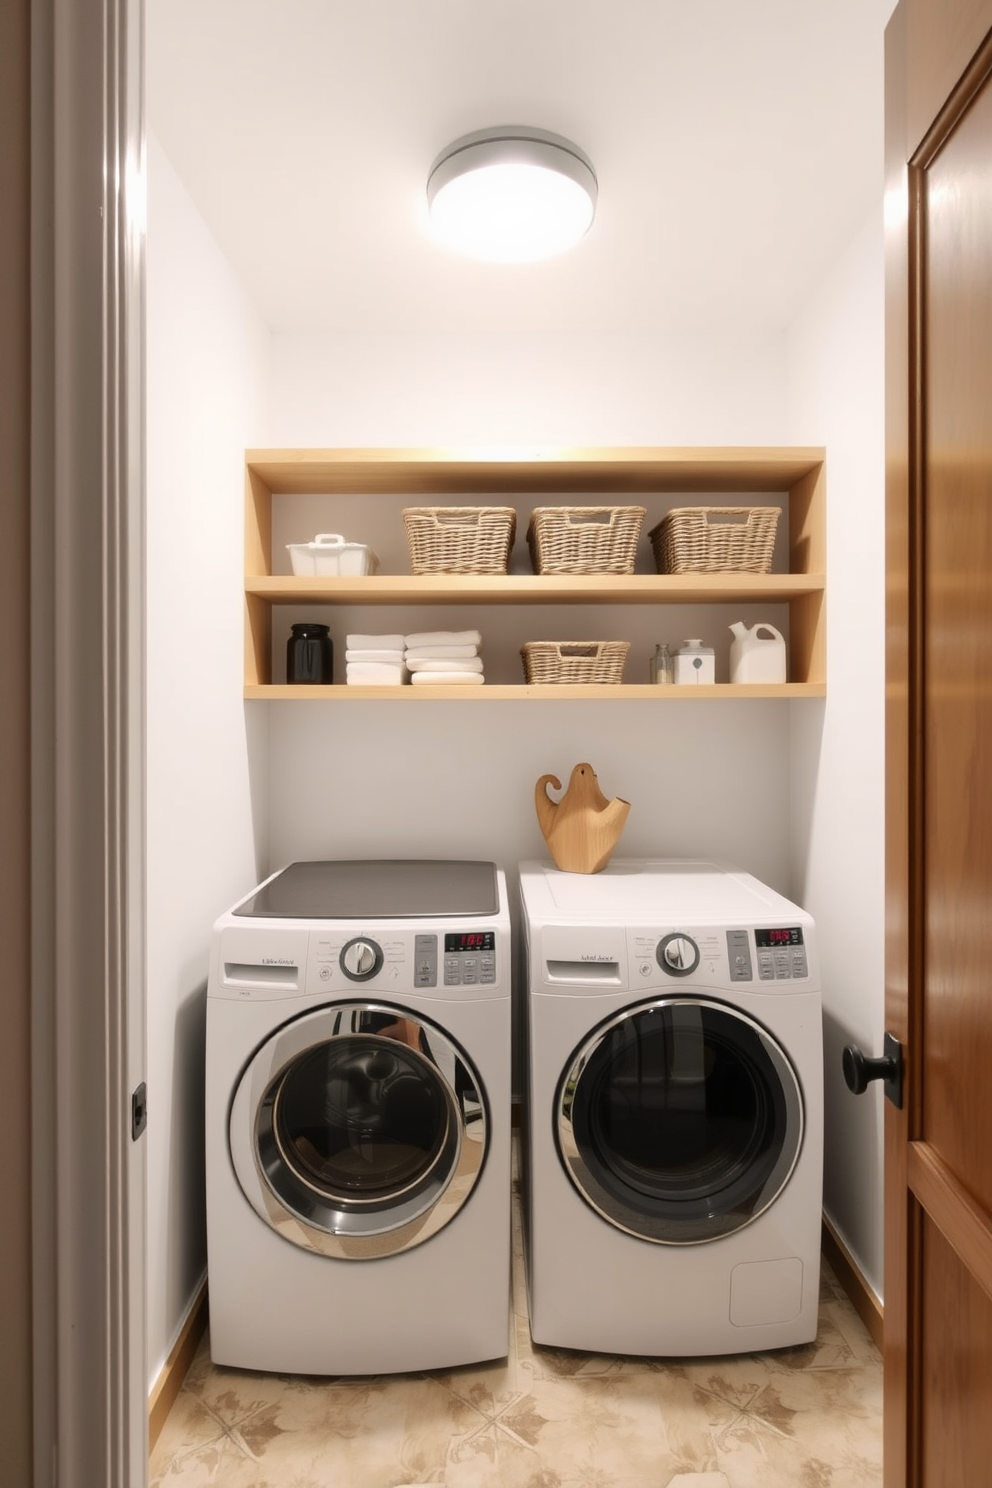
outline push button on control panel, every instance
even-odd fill
[[[749,981],[753,979],[748,932],[742,929],[727,931],[727,945],[731,982]]]
[[[415,938],[414,959],[414,986],[418,988],[425,987],[437,987],[438,937],[432,934],[417,934]]]

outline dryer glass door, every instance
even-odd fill
[[[559,1086],[556,1104],[558,1146],[565,1168],[584,1200],[618,1228],[656,1243],[695,1244],[729,1234],[752,1222],[771,1204],[787,1182],[802,1148],[803,1108],[798,1080],[782,1049],[761,1026],[736,1009],[714,1001],[686,997],[655,1000],[624,1011],[595,1030],[574,1055]]]
[[[452,1219],[466,1201],[480,1173],[485,1152],[486,1120],[479,1079],[459,1049],[437,1027],[397,1009],[368,1002],[325,1007],[283,1026],[257,1051],[241,1078],[232,1107],[229,1130],[232,1159],[243,1191],[260,1216],[296,1245],[330,1255],[359,1260],[395,1254],[425,1240]]]

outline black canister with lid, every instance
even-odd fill
[[[310,622],[302,622],[291,625],[291,635],[287,645],[287,682],[298,684],[331,684],[333,676],[333,647],[329,635],[329,627],[325,624]]]

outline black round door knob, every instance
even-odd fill
[[[888,1054],[878,1057],[866,1056],[857,1045],[849,1045],[844,1048],[842,1055],[842,1065],[845,1082],[853,1094],[863,1094],[871,1080],[880,1079],[888,1083],[894,1082],[899,1076],[899,1061],[894,1055]]]

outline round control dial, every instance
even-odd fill
[[[369,980],[381,969],[383,962],[383,953],[379,945],[371,939],[360,937],[347,943],[341,951],[340,960],[341,969],[347,978],[356,982],[363,982]]]
[[[699,948],[693,939],[686,934],[674,933],[665,937],[659,942],[656,953],[657,962],[667,974],[675,977],[688,976],[698,967],[700,958]]]

